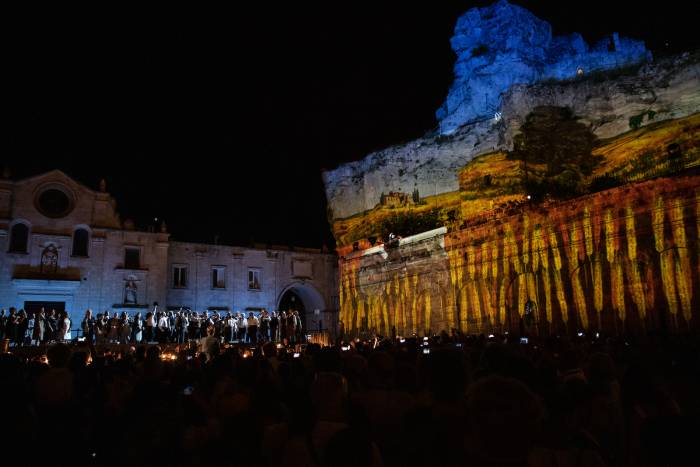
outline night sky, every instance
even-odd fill
[[[104,177],[123,218],[132,218],[143,228],[156,217],[165,219],[175,240],[195,241],[245,245],[255,242],[317,247],[334,246],[328,223],[320,169],[363,158],[368,152],[419,137],[438,126],[433,114],[447,95],[455,56],[448,45],[457,17],[472,6],[483,6],[489,2],[435,1],[418,6],[403,2],[351,2],[342,7],[335,1],[313,6],[291,1],[281,8],[269,4],[237,10],[134,10],[26,11],[6,16],[3,109],[5,124],[2,165],[9,165],[15,179],[58,168],[95,190]],[[556,34],[580,31],[589,43],[612,31],[644,41],[656,56],[699,47],[696,15],[680,2],[660,2],[656,9],[641,2],[607,2],[516,2],[552,24]]]

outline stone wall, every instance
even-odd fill
[[[211,307],[226,308],[232,311],[244,311],[248,309],[261,309],[276,310],[282,293],[291,286],[297,285],[317,290],[324,304],[323,309],[330,309],[334,300],[337,269],[335,256],[311,253],[265,249],[260,250],[218,245],[206,245],[193,243],[171,242],[168,260],[168,281],[167,304],[171,307],[188,307],[194,309],[205,309]],[[187,287],[175,289],[172,275],[174,265],[185,266],[188,272]],[[225,267],[225,288],[214,288],[212,282],[212,270],[214,266]],[[261,285],[259,290],[248,288],[248,269],[260,271]],[[295,275],[294,263],[307,263],[309,267],[305,268],[302,275],[297,270]]]
[[[473,226],[449,232],[444,228],[346,255],[340,262],[341,281],[340,286],[341,319],[345,334],[352,336],[368,332],[405,335],[457,330],[469,333],[522,332],[531,334],[572,333],[583,330],[616,333],[628,332],[637,333],[664,328],[675,333],[700,329],[700,175],[694,174],[670,179],[662,178],[605,191],[570,201],[524,207],[515,215],[498,217]],[[532,315],[525,314],[528,301]]]
[[[60,171],[54,171],[19,181],[0,180],[0,308],[23,308],[26,302],[64,302],[76,329],[86,310],[135,313],[152,309],[154,302],[161,308],[181,306],[199,310],[213,308],[243,311],[247,309],[276,309],[283,292],[291,289],[302,299],[310,314],[307,318],[308,326],[315,325],[325,316],[337,310],[337,256],[304,249],[293,251],[264,248],[260,249],[176,242],[170,241],[168,232],[146,232],[135,230],[128,221],[122,223],[114,208],[116,202],[107,192],[95,191],[78,183]],[[37,195],[47,188],[58,189],[65,193],[73,204],[66,214],[56,218],[49,218],[37,209]],[[30,228],[27,252],[9,252],[10,231],[19,221]],[[88,257],[73,255],[73,234],[78,227],[89,231]],[[188,282],[184,288],[174,288],[173,265],[185,265],[188,269]],[[54,269],[41,268],[42,253],[49,246],[57,248],[58,262]],[[212,288],[211,266],[225,266],[225,288]],[[262,282],[260,290],[249,290],[247,280],[248,268],[259,270]],[[137,268],[126,268],[125,253],[126,248],[138,249],[140,263]],[[127,283],[135,285],[135,303],[126,297],[125,288]],[[326,325],[333,321],[327,317]]]
[[[227,246],[177,242],[171,242],[168,260],[167,303],[168,308],[214,309],[244,312],[265,309],[270,311],[277,310],[285,292],[292,291],[301,299],[306,310],[305,323],[307,328],[317,330],[321,324],[325,330],[330,329],[337,318],[337,260],[334,255],[309,252],[303,250],[293,251],[274,249],[252,249]],[[185,287],[175,287],[173,276],[175,266],[186,267],[188,279]],[[214,267],[224,267],[225,280],[222,288],[214,287],[212,273]],[[259,271],[260,289],[249,288],[248,275],[249,270]]]

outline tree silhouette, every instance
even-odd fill
[[[514,137],[514,150],[508,154],[510,159],[520,160],[524,162],[524,184],[528,192],[533,191],[535,195],[550,195],[560,197],[564,197],[581,194],[583,177],[591,174],[603,157],[591,155],[597,139],[589,127],[578,121],[569,107],[539,106],[527,115],[525,123],[520,128],[520,133]],[[546,164],[546,173],[530,174],[529,164]]]
[[[413,192],[412,197],[413,200],[416,204],[420,202],[420,197],[419,192],[417,188],[415,188]]]

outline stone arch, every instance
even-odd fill
[[[366,298],[372,297],[372,303],[371,310],[368,311],[373,314],[370,325],[369,326],[371,330],[381,335],[389,335],[390,331],[389,316],[389,299],[387,294],[382,290],[377,290],[376,294],[365,294]]]
[[[498,321],[498,311],[497,294],[494,298],[495,281],[491,278],[476,277],[475,279],[471,279],[465,280],[456,297],[456,308],[459,314],[458,322],[460,330],[471,333],[475,332],[479,333],[488,328],[492,328]]]
[[[90,227],[84,224],[74,226],[71,247],[71,256],[78,257],[88,257],[90,252],[90,241],[92,234]]]
[[[470,332],[469,319],[469,312],[471,308],[470,303],[472,280],[464,280],[462,286],[457,290],[456,305],[456,320],[460,331],[465,332]]]
[[[506,327],[512,328],[521,322],[525,312],[525,306],[528,301],[532,301],[536,304],[536,309],[533,323],[536,327],[540,320],[540,314],[544,312],[540,307],[539,293],[535,273],[531,271],[524,271],[519,273],[515,273],[510,276],[509,281],[505,289],[506,293],[505,304],[509,316],[507,318],[508,322]]]
[[[422,285],[416,292],[416,324],[412,326],[420,336],[428,332],[435,333],[443,330],[441,326],[446,322],[446,309],[449,305],[450,297],[449,290],[437,282]]]
[[[29,221],[22,219],[15,219],[10,225],[8,229],[9,234],[8,252],[13,253],[29,253],[30,248],[31,224]]]
[[[661,310],[668,309],[668,315],[659,318],[659,324],[666,327],[668,319],[674,331],[678,331],[679,323],[678,316],[682,316],[686,324],[690,327],[690,322],[697,311],[693,307],[693,290],[694,284],[693,279],[692,250],[686,246],[672,245],[658,252],[662,295],[661,303],[666,303],[666,307],[660,307]]]
[[[430,287],[421,287],[416,293],[415,315],[416,321],[412,326],[412,327],[418,335],[423,335],[427,332],[426,311],[426,296],[430,296],[431,306],[432,308],[432,291]]]
[[[317,309],[321,311],[326,311],[326,306],[323,297],[316,287],[307,282],[298,281],[289,284],[282,289],[276,300],[276,305],[278,309],[285,294],[290,291],[294,292],[303,302],[305,309],[312,312]]]
[[[363,319],[361,323],[367,331],[381,334],[385,332],[384,327],[383,306],[388,306],[388,297],[383,286],[378,286],[376,283],[369,286],[358,288],[357,295],[357,299],[353,298],[353,315],[347,318],[351,321],[352,327],[345,327],[349,332],[357,323],[358,302],[363,302],[365,320]]]
[[[304,312],[299,314],[302,320],[302,325],[304,330],[317,330],[321,325],[325,328],[329,327],[319,322],[327,315],[326,310],[327,310],[324,298],[315,286],[307,282],[300,281],[296,281],[285,286],[278,295],[275,304],[276,307],[280,312],[287,295],[292,294],[300,299]]]

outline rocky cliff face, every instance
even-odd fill
[[[500,110],[504,116],[505,125],[504,142],[507,148],[511,148],[512,136],[517,133],[527,114],[535,107],[545,105],[568,107],[602,139],[612,137],[628,131],[635,123],[629,120],[638,117],[640,126],[650,121],[649,112],[653,112],[650,120],[656,121],[684,117],[700,111],[700,53],[688,54],[642,66],[634,73],[614,75],[614,71],[589,78],[568,82],[514,86],[504,94]]]
[[[482,8],[472,8],[458,19],[451,45],[458,57],[454,67],[454,80],[445,102],[436,113],[441,133],[450,134],[462,125],[493,116],[499,107],[502,94],[515,84],[529,84],[549,79],[562,80],[597,71],[622,67],[651,59],[651,55],[645,48],[643,42],[620,37],[615,33],[590,47],[577,32],[567,36],[553,37],[549,23],[541,20],[525,9],[502,0],[492,5]]]
[[[332,219],[345,218],[372,208],[378,204],[382,192],[396,191],[410,193],[416,188],[423,197],[456,190],[458,187],[457,172],[473,155],[492,150],[499,145],[499,134],[490,122],[482,122],[473,125],[463,131],[458,132],[450,138],[422,138],[403,145],[395,146],[371,154],[362,160],[342,165],[334,170],[322,173]]]
[[[552,105],[571,108],[582,121],[588,124],[599,138],[607,138],[653,121],[684,117],[700,111],[700,54],[694,53],[644,65],[633,71],[586,74],[564,82],[542,82],[534,84],[512,86],[503,96],[500,107],[501,119],[490,118],[460,127],[453,134],[422,138],[405,144],[391,147],[371,154],[362,160],[346,164],[323,174],[331,219],[345,218],[372,208],[378,203],[382,192],[395,191],[410,193],[417,188],[423,197],[458,190],[458,170],[476,156],[494,150],[512,149],[512,139],[531,110],[538,105]]]

